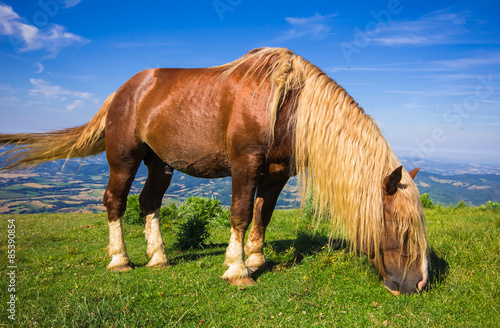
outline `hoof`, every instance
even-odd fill
[[[246,278],[241,278],[225,279],[226,281],[232,285],[239,286],[251,286],[256,284],[255,280],[253,278],[249,277],[244,277]]]
[[[258,255],[254,254],[249,257],[245,263],[251,273],[254,273],[259,272],[265,269],[267,265],[267,262],[265,258],[262,254]]]
[[[267,266],[266,263],[265,265],[257,266],[258,265],[252,266],[253,265],[248,266],[249,271],[253,274],[256,273],[258,273],[265,270]]]
[[[153,265],[150,261],[146,266],[146,267],[153,268],[166,268],[170,267],[169,263],[168,262],[164,263],[153,263]]]
[[[110,271],[119,272],[123,272],[132,270],[131,262],[129,258],[126,256],[120,255],[118,255],[113,257],[110,263],[108,264],[107,269]]]
[[[165,254],[157,253],[155,253],[152,257],[148,264],[145,266],[152,268],[165,268],[170,266],[167,258]]]
[[[110,267],[108,264],[107,268],[109,271],[118,272],[124,272],[132,270],[132,267],[129,265],[123,265]]]

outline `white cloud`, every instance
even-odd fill
[[[444,66],[451,69],[459,69],[468,68],[473,66],[492,65],[496,65],[500,64],[500,52],[496,51],[496,52],[491,53],[480,56],[461,58],[454,59],[448,60],[440,60],[432,62],[435,64]]]
[[[77,108],[81,107],[85,104],[82,100],[78,100],[78,99],[73,102],[67,105],[66,108],[69,111],[71,111]]]
[[[43,96],[52,100],[58,101],[65,106],[66,110],[70,111],[76,108],[82,107],[86,102],[91,102],[89,103],[95,104],[98,102],[94,95],[90,93],[70,90],[64,88],[58,85],[55,85],[41,79],[30,79],[31,84],[33,85],[33,89],[29,90],[29,94],[32,96]]]
[[[44,70],[44,68],[42,64],[41,63],[37,63],[38,69],[35,73],[38,74],[42,73]]]
[[[376,36],[370,39],[371,42],[386,46],[427,46],[439,44],[454,44],[464,42],[457,37],[467,33],[466,25],[470,20],[470,14],[466,12],[451,13],[446,10],[440,10],[423,16],[417,20],[407,21],[391,21],[387,26],[380,26]]]
[[[21,52],[25,52],[39,50],[44,50],[48,52],[50,58],[54,58],[61,49],[66,47],[88,43],[89,41],[81,36],[68,32],[66,27],[52,23],[43,29],[40,29],[33,25],[24,23],[21,18],[10,6],[0,3],[0,35],[8,36],[13,44]],[[67,4],[71,2],[70,0]]]
[[[490,70],[495,70],[490,66],[500,65],[500,51],[494,51],[475,56],[449,59],[426,61],[402,62],[397,62],[383,63],[372,66],[333,66],[326,70],[333,73],[343,71],[390,72],[412,72],[416,73],[429,72],[443,73],[439,75],[426,75],[430,77],[443,80],[463,80],[477,78],[483,76],[477,71],[478,67],[484,66]],[[451,52],[450,56],[457,56]],[[474,70],[467,70],[472,68]]]
[[[66,3],[65,8],[69,8],[73,7],[77,5],[82,1],[80,0],[67,0]]]
[[[283,42],[291,40],[300,38],[307,37],[314,39],[323,39],[327,37],[331,32],[331,26],[327,23],[329,23],[330,19],[338,15],[338,13],[327,15],[323,15],[316,13],[315,15],[308,17],[286,17],[285,19],[288,24],[291,25],[291,28],[281,35],[273,40],[277,42]]]

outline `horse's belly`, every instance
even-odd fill
[[[162,144],[156,145],[148,144],[152,149],[163,161],[174,169],[181,172],[195,177],[206,178],[218,178],[230,176],[231,172],[230,164],[224,151],[219,148],[208,145],[204,143],[205,147],[195,146],[191,143],[175,142],[167,138]],[[187,137],[183,141],[187,141],[191,138]]]
[[[174,169],[191,176],[203,178],[219,178],[226,177],[231,175],[231,170],[229,165],[225,159],[220,156],[211,156],[209,155],[200,157],[196,156],[192,156],[188,159],[177,158],[177,159],[167,159],[164,161]]]

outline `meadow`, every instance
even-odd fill
[[[107,257],[108,229],[105,214],[45,214],[0,216],[0,244],[1,300],[0,327],[15,327],[498,327],[500,296],[500,212],[497,208],[444,207],[439,206],[426,210],[432,267],[427,291],[411,296],[394,296],[385,289],[376,271],[365,257],[350,253],[340,238],[329,244],[329,228],[325,223],[316,228],[310,219],[303,217],[299,210],[276,210],[267,234],[265,251],[269,262],[268,269],[256,275],[257,285],[243,288],[229,285],[220,278],[224,271],[222,265],[229,236],[229,228],[223,224],[209,225],[210,236],[202,248],[181,251],[174,248],[179,222],[165,221],[162,230],[171,266],[165,269],[147,269],[146,243],[141,225],[125,225],[125,236],[129,255],[135,266],[133,271],[122,273],[108,272],[105,268],[109,261]],[[8,241],[15,234],[15,263],[9,263]],[[15,317],[8,310],[11,295],[15,295]],[[9,292],[13,269],[15,273],[15,293]]]

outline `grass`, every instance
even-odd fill
[[[267,234],[266,254],[270,263],[269,269],[256,277],[257,286],[242,288],[229,285],[220,278],[224,271],[222,265],[230,229],[211,227],[209,243],[201,250],[177,251],[173,249],[175,225],[167,222],[162,229],[172,267],[160,270],[147,268],[146,245],[141,225],[125,225],[125,235],[130,258],[137,268],[127,273],[106,272],[108,261],[105,250],[108,242],[108,230],[105,214],[64,214],[0,215],[0,303],[5,305],[11,295],[7,291],[9,282],[7,250],[8,220],[16,219],[16,319],[12,323],[4,306],[0,306],[0,326],[39,327],[278,327],[498,327],[500,296],[500,210],[469,208],[458,209],[437,207],[427,211],[429,241],[433,251],[430,290],[419,295],[394,297],[384,287],[376,271],[364,257],[348,253],[341,243],[329,248],[326,227],[320,227],[315,235],[310,223],[300,219],[299,210],[276,211]]]

